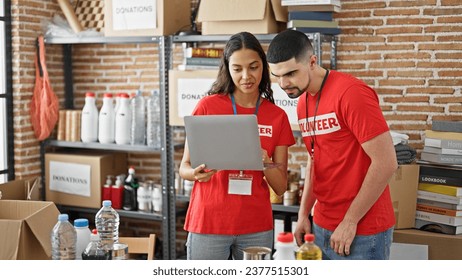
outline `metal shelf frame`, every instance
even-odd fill
[[[172,189],[174,184],[173,159],[173,147],[172,134],[170,129],[168,115],[168,70],[171,63],[171,41],[169,36],[158,36],[156,37],[77,37],[61,38],[45,37],[45,44],[57,44],[62,45],[63,53],[63,62],[65,89],[64,98],[64,108],[73,110],[74,106],[73,75],[72,58],[72,46],[78,44],[105,44],[154,43],[158,45],[159,61],[159,73],[161,105],[161,123],[162,127],[161,132],[161,149],[155,149],[145,146],[120,145],[112,144],[88,143],[59,141],[48,139],[42,142],[40,148],[40,152],[42,176],[42,181],[45,182],[45,166],[44,162],[45,153],[48,147],[63,147],[81,149],[89,149],[108,150],[132,152],[161,153],[161,161],[163,205],[162,214],[146,213],[135,211],[129,211],[117,210],[124,217],[151,220],[162,221],[162,234],[165,240],[162,242],[163,259],[170,259],[174,258],[175,252],[175,241],[174,237],[175,229],[175,219],[170,218],[173,211],[173,217],[175,216],[174,197],[172,197]],[[66,209],[83,212],[93,213],[95,209],[72,207],[66,207]],[[42,197],[46,198],[44,192]]]
[[[314,53],[318,58],[318,64],[321,65],[322,63],[322,43],[330,43],[330,69],[336,69],[337,63],[336,64],[337,50],[337,37],[333,35],[318,33],[309,33],[306,34],[312,43],[314,49]],[[225,42],[233,35],[190,35],[184,36],[174,35],[172,41],[174,43],[189,43],[193,44],[202,43]],[[256,34],[255,36],[260,42],[265,43],[270,43],[271,41],[277,34]]]
[[[330,43],[330,47],[331,51],[330,56],[330,69],[336,69],[337,45],[337,36],[318,33],[309,33],[311,34],[306,34],[311,41],[314,49],[314,53],[318,58],[318,64],[322,66],[322,43]],[[196,45],[200,43],[226,43],[232,35],[188,35],[184,36],[174,35],[172,38],[172,49],[174,44],[185,43]],[[272,204],[272,208],[274,212],[285,213],[288,215],[298,214],[299,209],[299,205],[289,206],[285,206],[281,204]],[[262,43],[270,43],[271,41],[277,34],[264,34],[262,35],[258,34],[254,36]],[[189,196],[175,196],[174,187],[172,187],[172,197],[175,198],[172,205],[175,205],[176,201],[183,202],[189,202]],[[293,135],[300,135],[300,131],[295,131]],[[173,68],[170,65],[169,69]]]

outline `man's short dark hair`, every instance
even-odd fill
[[[282,62],[287,61],[293,58],[298,62],[308,58],[313,54],[313,48],[309,39],[306,34],[299,31],[293,30],[285,30],[276,35],[270,44],[267,53],[267,61],[274,64]]]

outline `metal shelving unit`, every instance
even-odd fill
[[[322,43],[330,43],[330,69],[336,69],[337,43],[337,37],[334,35],[330,35],[317,33],[306,34],[311,41],[314,49],[314,53],[318,56],[318,64],[322,66]],[[173,44],[184,43],[195,45],[202,43],[226,43],[232,35],[190,35],[182,36],[176,35],[172,37],[172,47],[173,49]],[[285,206],[281,204],[273,204],[272,207],[274,213],[285,213],[290,216],[298,214],[299,207],[298,205],[292,206]],[[255,34],[256,38],[263,43],[270,43],[271,41],[277,34]],[[181,195],[175,196],[174,189],[172,186],[172,197],[175,198],[172,205],[175,205],[176,201],[181,202],[189,202],[189,197]],[[299,131],[294,131],[294,136],[299,136],[301,135]],[[175,220],[175,216],[171,217]]]
[[[72,52],[72,46],[78,44],[117,44],[140,43],[154,43],[158,45],[159,55],[159,69],[160,93],[162,102],[161,108],[162,141],[160,150],[145,146],[140,146],[109,144],[57,141],[50,139],[46,140],[41,143],[41,151],[40,155],[41,159],[42,181],[45,182],[45,175],[44,156],[47,148],[54,147],[62,147],[76,149],[87,149],[121,151],[129,152],[152,153],[161,153],[161,159],[163,204],[162,215],[151,213],[145,213],[137,211],[130,211],[118,210],[121,217],[125,217],[138,219],[162,221],[162,234],[165,240],[163,243],[163,259],[171,259],[175,254],[175,242],[174,238],[175,226],[175,220],[169,217],[175,216],[175,207],[172,207],[174,199],[171,189],[173,187],[174,175],[172,171],[174,166],[172,153],[174,145],[172,140],[168,117],[168,96],[167,92],[168,84],[168,72],[171,62],[171,38],[168,36],[159,36],[155,37],[77,37],[61,38],[45,37],[45,43],[62,45],[63,51],[63,55],[65,90],[65,100],[64,107],[69,110],[74,108],[73,102],[74,98],[73,85]],[[86,213],[96,213],[98,209],[76,207],[58,206],[65,210]]]

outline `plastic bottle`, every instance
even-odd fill
[[[57,222],[53,228],[51,234],[52,256],[52,260],[76,260],[76,242],[77,236],[76,231],[73,225],[69,221],[68,214],[59,214]]]
[[[133,166],[130,166],[130,167],[128,171],[128,175],[124,182],[123,209],[125,210],[129,210],[136,211],[138,208],[137,198],[138,180],[135,174],[135,170]]]
[[[98,110],[96,106],[95,94],[92,92],[87,92],[85,96],[85,104],[82,110],[81,117],[81,142],[97,142],[98,138]]]
[[[102,188],[102,201],[107,200],[111,200],[112,182],[112,175],[108,175],[105,183]]]
[[[111,195],[112,207],[115,209],[122,209],[123,203],[123,196],[124,190],[123,181],[121,177],[122,176],[116,176],[116,181],[114,182],[116,183],[111,186]]]
[[[120,95],[122,93],[117,93],[115,96],[115,100],[114,111],[116,114],[120,104],[120,98],[121,100]]]
[[[130,105],[132,116],[131,128],[130,133],[130,145],[145,145],[146,126],[145,103],[144,97],[142,95],[140,90],[137,90],[135,95],[130,99]]]
[[[160,99],[159,90],[153,90],[151,95],[147,101],[147,125],[146,129],[147,139],[147,144],[149,147],[153,147],[157,149],[161,149],[161,116]]]
[[[112,209],[112,203],[109,199],[102,202],[102,207],[97,213],[95,217],[95,222],[96,228],[100,236],[101,245],[103,249],[108,250],[112,250],[113,244],[118,242],[119,236],[119,226],[120,220],[119,215],[116,210]]]
[[[99,113],[99,118],[98,125],[99,123],[98,132],[98,139],[100,143],[108,144],[109,143],[114,143],[115,139],[115,112],[113,102],[113,95],[110,93],[105,93],[103,97],[103,104]]]
[[[137,189],[137,202],[138,210],[144,212],[148,212],[148,213],[152,212],[152,184],[148,182],[144,183],[139,183],[139,185]]]
[[[162,194],[161,185],[155,184],[154,185],[152,189],[152,199],[153,211],[157,213],[163,212],[162,211]]]
[[[90,236],[90,240],[85,249],[82,253],[82,256],[81,256],[83,260],[107,260],[111,259],[110,256],[111,256],[109,251],[103,249],[100,242],[100,238],[98,233],[96,229],[93,229]]]
[[[322,252],[320,248],[314,243],[315,238],[314,234],[305,234],[304,237],[305,243],[300,246],[296,252],[296,259],[299,260],[322,260]]]
[[[91,232],[89,228],[89,223],[88,219],[83,218],[74,220],[74,227],[76,231],[77,240],[76,243],[76,259],[81,261],[82,257],[82,252],[83,252],[90,241],[90,238]]]
[[[121,93],[120,96],[119,106],[116,114],[115,123],[115,141],[117,144],[124,145],[130,144],[130,139],[131,117],[131,110],[129,104],[129,95],[125,93]]]
[[[295,253],[294,238],[292,233],[290,232],[280,232],[277,237],[277,241],[275,245],[276,252],[274,253],[273,258],[275,260],[295,260]]]

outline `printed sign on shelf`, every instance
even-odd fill
[[[211,87],[216,78],[217,71],[213,70],[189,71],[183,71],[171,70],[170,75],[170,87],[169,91],[170,97],[170,125],[184,126],[183,117],[191,114],[199,100],[206,95],[206,93]],[[293,130],[299,130],[299,127],[297,119],[297,109],[298,99],[290,99],[275,81],[272,84],[273,93],[275,104],[283,109],[286,113]]]
[[[50,161],[49,177],[50,179],[50,190],[55,191],[88,197],[90,197],[91,193],[91,165],[70,163],[53,161]]]
[[[124,0],[112,0],[113,30],[120,31],[128,30],[149,29],[153,29],[157,28],[157,5],[156,0],[132,0],[128,1]]]

